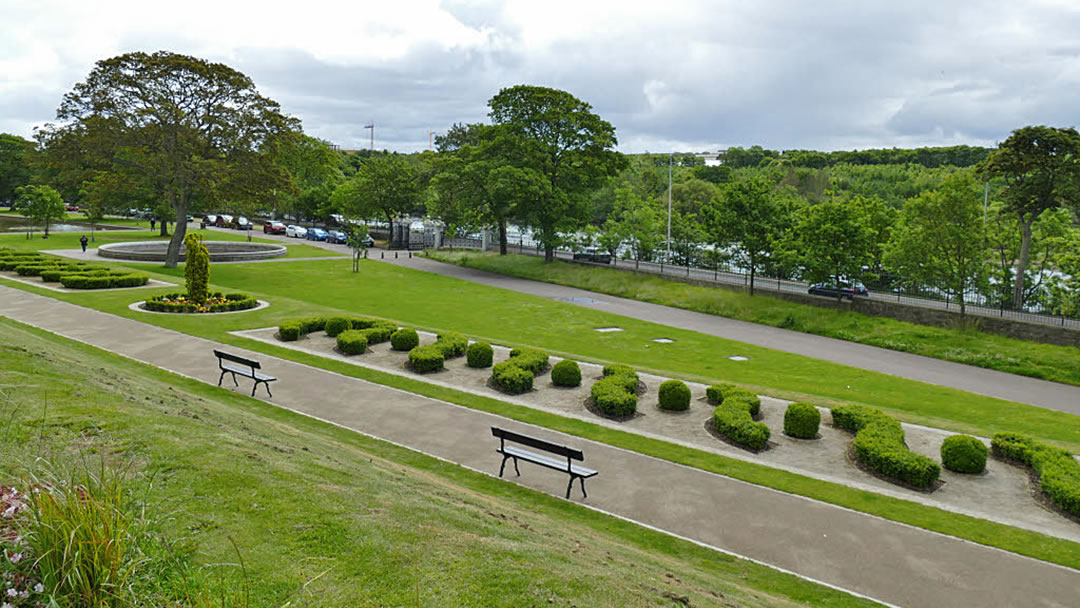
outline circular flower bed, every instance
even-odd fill
[[[258,300],[247,294],[238,293],[224,294],[219,292],[210,294],[205,304],[201,305],[190,299],[185,294],[175,293],[152,297],[146,300],[144,304],[145,309],[157,312],[184,313],[207,313],[226,312],[251,309],[258,306]]]

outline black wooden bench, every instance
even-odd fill
[[[583,454],[580,450],[491,426],[492,435],[500,439],[500,445],[496,452],[503,456],[499,477],[503,476],[507,459],[513,459],[515,470],[519,477],[518,461],[523,460],[566,473],[570,476],[565,498],[569,499],[574,480],[579,479],[583,497],[587,497],[583,480],[599,474],[597,471],[573,464],[573,461],[583,461]],[[505,444],[511,442],[548,452],[561,458],[556,458]]]
[[[220,386],[226,373],[232,374],[234,385],[239,386],[236,379],[237,375],[253,379],[254,383],[251,395],[254,396],[258,385],[262,383],[266,388],[268,395],[272,397],[269,387],[269,382],[276,381],[275,377],[264,374],[258,371],[261,367],[259,362],[243,357],[214,349],[214,353],[218,359],[221,374],[219,378],[218,386]]]

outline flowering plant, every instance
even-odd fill
[[[28,507],[27,497],[14,487],[0,486],[0,608],[35,608],[44,607],[47,599],[44,587],[37,575],[36,564],[21,533]]]

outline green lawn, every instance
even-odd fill
[[[435,252],[430,257],[487,271],[585,289],[597,292],[819,335],[1048,380],[1080,385],[1080,349],[1019,340],[982,332],[972,328],[956,329],[939,328],[785,301],[759,293],[754,296],[728,289],[694,286],[649,275],[580,265],[559,261],[549,264],[535,256],[469,252]]]
[[[18,481],[22,472],[40,467],[37,456],[59,462],[94,460],[99,454],[118,467],[130,467],[139,499],[159,521],[162,537],[184,540],[174,549],[194,562],[196,592],[211,596],[250,593],[249,606],[716,606],[869,606],[873,603],[617,519],[586,508],[283,410],[244,396],[171,374],[0,318],[0,382],[6,396],[0,399],[0,483]]]
[[[783,396],[805,395],[816,403],[861,402],[882,407],[901,418],[986,435],[1003,429],[1027,432],[1077,452],[1080,447],[1080,424],[1075,416],[856,369],[630,319],[562,303],[372,261],[362,261],[360,273],[350,273],[348,259],[319,262],[213,266],[210,274],[215,287],[251,292],[273,303],[270,308],[245,314],[210,317],[137,313],[126,308],[135,297],[144,297],[156,291],[61,294],[30,288],[39,293],[229,344],[233,344],[600,441],[752,482],[1050,561],[1080,568],[1080,545],[1023,530],[687,448],[450,389],[228,335],[227,331],[269,326],[300,316],[341,313],[378,315],[427,330],[459,330],[474,338],[514,345],[530,345],[583,359],[623,362],[671,376],[708,381],[731,380]],[[157,269],[158,277],[180,279],[183,269]],[[621,325],[626,332],[597,334],[593,327]],[[752,360],[736,364],[724,358],[731,353],[747,354]],[[679,340],[672,344],[656,344],[650,339],[662,335]]]

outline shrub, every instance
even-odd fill
[[[443,368],[444,360],[443,351],[434,345],[429,345],[425,346],[418,346],[409,351],[409,363],[413,370],[419,373],[426,373],[439,370]]]
[[[491,345],[485,342],[476,342],[469,345],[466,352],[467,366],[474,368],[483,368],[490,367],[493,362],[493,349]]]
[[[760,450],[766,447],[771,434],[770,429],[765,424],[754,421],[751,413],[752,403],[742,399],[726,398],[713,412],[714,427],[717,432],[737,444],[753,450]]]
[[[185,260],[185,279],[188,298],[200,305],[205,304],[209,296],[208,289],[210,273],[209,269],[210,263],[209,253],[202,240],[201,236],[195,233],[188,233],[184,238],[183,243],[186,249]]]
[[[365,318],[349,318],[350,328],[365,331],[370,345],[388,341],[398,328],[397,323],[383,319]]]
[[[337,335],[337,348],[344,354],[349,355],[362,354],[366,352],[368,347],[368,340],[364,330],[357,330],[349,329],[341,332]]]
[[[633,369],[629,366],[624,364],[610,364],[604,366],[602,374],[605,377],[622,373],[634,373]]]
[[[306,335],[318,331],[324,331],[327,319],[324,317],[310,317],[308,318],[297,320],[301,327],[301,333]]]
[[[51,270],[58,266],[54,263],[41,263],[35,262],[33,263],[23,263],[14,267],[16,273],[21,276],[39,276],[41,272]]]
[[[982,472],[985,468],[988,452],[987,447],[977,438],[965,435],[953,435],[944,440],[940,452],[943,466],[948,470],[960,473],[976,474]]]
[[[727,383],[723,383],[707,387],[706,394],[708,401],[714,404],[721,404],[727,394],[738,389],[734,384]]]
[[[522,368],[518,366],[512,361],[505,361],[494,366],[492,376],[493,383],[502,390],[511,394],[519,394],[530,391],[533,387],[534,375],[531,371]]]
[[[580,386],[582,378],[580,367],[576,361],[568,359],[563,359],[555,364],[551,370],[551,379],[553,384],[557,386],[570,387],[575,387]]]
[[[324,327],[326,334],[330,337],[335,337],[343,332],[352,328],[350,320],[344,317],[332,317],[327,319]]]
[[[541,350],[530,348],[514,348],[510,353],[510,360],[516,365],[521,368],[529,371],[536,375],[542,373],[548,366],[548,355]]]
[[[819,410],[811,404],[802,402],[790,403],[785,413],[784,422],[784,433],[792,437],[804,439],[813,439],[817,437],[821,418]]]
[[[625,416],[636,413],[638,376],[629,366],[616,364],[604,367],[604,378],[594,383],[590,389],[590,393],[596,408],[603,413],[612,416]]]
[[[457,332],[446,332],[448,333],[438,335],[434,346],[440,350],[443,354],[444,358],[451,358],[464,355],[468,345],[468,339],[463,335]]]
[[[219,293],[211,293],[205,305],[200,305],[192,300],[187,299],[185,294],[175,293],[148,298],[144,304],[146,309],[155,311],[179,313],[224,312],[254,308],[258,305],[258,301],[253,297],[246,294],[231,294],[223,295]],[[301,330],[300,334],[306,333]],[[62,280],[68,278],[63,276]]]
[[[390,341],[392,350],[401,351],[408,351],[419,345],[419,337],[415,329],[409,328],[403,328],[394,332],[390,337]]]
[[[301,326],[299,322],[293,321],[292,321],[279,324],[279,338],[283,341],[297,341],[301,335]]]
[[[707,399],[715,405],[723,403],[725,399],[734,398],[744,401],[752,406],[751,415],[756,417],[759,414],[761,402],[759,397],[751,391],[739,387],[733,384],[726,383],[711,386],[706,389]]]
[[[134,287],[144,285],[148,282],[149,276],[144,274],[136,273],[110,272],[104,274],[61,274],[59,281],[65,288],[80,289],[93,289]]]
[[[1057,507],[1070,514],[1080,517],[1080,464],[1068,451],[1039,442],[1028,436],[1015,433],[997,433],[992,440],[991,449],[996,456],[1008,459],[1030,466],[1039,476],[1041,490]]]
[[[679,380],[668,380],[661,384],[659,388],[659,408],[674,411],[684,411],[689,409],[691,396],[691,392],[688,386],[683,382]]]
[[[940,465],[928,457],[909,451],[904,442],[904,434],[900,423],[876,409],[858,405],[833,407],[832,414],[835,426],[857,433],[853,445],[857,461],[881,474],[916,487],[927,488],[940,477]]]

